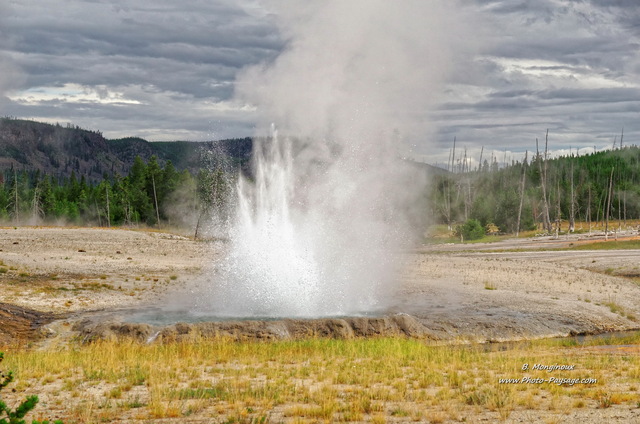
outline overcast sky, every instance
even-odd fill
[[[279,33],[273,19],[258,0],[186,0],[182,1],[66,0],[11,0],[0,3],[0,115],[73,125],[102,131],[107,138],[138,136],[151,140],[207,140],[254,135],[257,110],[253,106],[233,99],[236,73],[245,67],[274,60],[286,46],[286,36]],[[408,141],[431,163],[446,161],[453,138],[475,158],[484,145],[485,155],[516,157],[526,150],[534,150],[536,137],[543,141],[546,128],[550,133],[550,149],[561,154],[580,147],[583,152],[611,147],[624,126],[624,144],[637,144],[640,137],[640,0],[463,0],[478,19],[477,37],[483,40],[473,56],[455,65],[444,86],[415,88],[441,95],[435,110],[415,112],[434,123],[435,132]],[[453,26],[445,38],[459,31]]]

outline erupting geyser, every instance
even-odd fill
[[[425,213],[414,209],[423,187],[402,158],[404,141],[424,140],[430,132],[425,117],[448,70],[453,43],[465,36],[458,30],[453,34],[450,28],[465,28],[455,2],[448,0],[390,2],[386,0],[329,0],[316,2],[280,1],[267,3],[275,8],[273,16],[287,45],[274,61],[247,69],[236,79],[237,100],[256,106],[262,129],[271,127],[271,137],[254,142],[254,169],[251,181],[241,177],[237,189],[238,200],[236,218],[230,232],[229,252],[225,260],[214,264],[207,278],[206,291],[195,293],[199,304],[217,317],[317,317],[373,313],[384,310],[393,291],[397,261],[394,252],[405,246],[417,232],[410,229],[411,217]]]
[[[356,293],[353,286],[354,279],[345,271],[352,269],[353,257],[339,245],[339,238],[334,239],[335,245],[325,247],[333,249],[334,254],[322,250],[323,232],[332,230],[325,221],[339,218],[328,216],[321,220],[308,205],[302,205],[301,196],[296,196],[297,185],[295,181],[291,142],[278,138],[276,130],[265,144],[257,144],[255,154],[255,184],[241,178],[238,188],[238,205],[236,223],[231,232],[231,243],[229,255],[220,266],[221,274],[212,288],[217,315],[223,316],[268,317],[312,317],[351,314],[378,308],[376,281],[372,281],[368,287],[358,287],[363,291]],[[341,257],[330,263],[326,254],[334,256],[337,252]]]

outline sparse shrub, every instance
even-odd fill
[[[476,240],[482,238],[485,234],[485,230],[477,219],[469,219],[462,225],[457,227],[456,232],[456,236],[462,236],[463,240]]]
[[[485,281],[484,284],[484,288],[487,290],[497,290],[497,286],[492,282],[488,281]]]
[[[604,409],[612,406],[612,399],[610,394],[602,393],[600,393],[597,399],[598,403],[598,408]]]

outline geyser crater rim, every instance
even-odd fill
[[[357,312],[338,314],[300,315],[247,315],[249,316],[217,314],[209,312],[201,312],[189,310],[169,310],[158,307],[150,307],[141,309],[122,311],[119,314],[123,322],[161,326],[184,323],[223,322],[246,321],[267,321],[300,320],[340,319],[353,318],[376,318],[385,316],[389,312],[385,310]]]

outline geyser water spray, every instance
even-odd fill
[[[438,98],[438,89],[448,72],[455,44],[464,39],[464,20],[455,1],[446,0],[389,2],[384,0],[329,0],[319,2],[277,1],[268,3],[287,46],[274,61],[246,69],[236,80],[237,99],[256,106],[264,135],[272,122],[270,137],[255,142],[253,179],[240,178],[237,189],[238,207],[225,260],[212,266],[216,269],[208,275],[207,293],[196,295],[216,316],[255,317],[311,317],[349,315],[375,312],[384,309],[393,292],[398,264],[396,253],[416,236],[408,217],[421,215],[415,204],[425,186],[402,158],[404,140],[423,140],[431,134],[426,115]]]
[[[231,246],[228,256],[221,265],[222,275],[213,293],[223,302],[215,301],[220,315],[261,316],[308,316],[327,311],[321,292],[323,276],[309,239],[301,236],[306,223],[297,221],[292,203],[294,198],[293,161],[290,143],[280,141],[276,130],[272,128],[268,144],[256,143],[254,148],[255,170],[255,184],[241,177],[238,186],[238,204],[236,221],[230,235]]]

